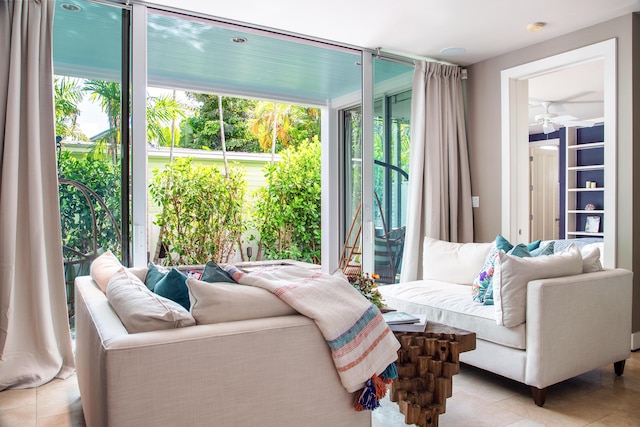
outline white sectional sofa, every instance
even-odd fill
[[[426,314],[429,321],[446,324],[475,332],[477,337],[476,350],[461,354],[461,361],[531,386],[535,403],[542,407],[545,402],[547,387],[591,370],[614,362],[616,374],[622,375],[625,360],[630,356],[632,273],[621,268],[549,278],[554,268],[544,264],[550,260],[564,268],[554,257],[570,256],[566,253],[549,255],[544,259],[524,261],[514,259],[502,252],[502,263],[497,264],[494,279],[494,293],[497,279],[505,286],[507,279],[514,283],[521,279],[522,301],[515,300],[515,311],[522,310],[523,321],[519,323],[504,313],[496,305],[509,297],[503,288],[495,305],[484,305],[472,300],[472,283],[482,269],[493,243],[475,243],[459,244],[426,239],[424,249],[423,280],[379,287],[380,292],[389,307],[415,314]],[[519,267],[507,271],[509,262],[539,264],[523,274],[523,278],[513,277]]]
[[[313,320],[298,314],[190,326],[136,333],[129,333],[108,301],[105,294],[90,276],[77,278],[75,283],[77,376],[86,423],[88,427],[195,426],[238,427],[247,426],[323,426],[363,427],[372,425],[370,411],[356,412],[353,406],[353,396],[344,389],[332,361],[329,348]]]

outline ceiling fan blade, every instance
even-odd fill
[[[568,115],[564,115],[560,116],[557,116],[550,118],[550,121],[557,124],[563,124],[568,121],[573,121],[578,120],[578,118],[574,116]]]
[[[572,120],[562,123],[567,127],[593,127],[595,123],[592,121],[587,121]]]

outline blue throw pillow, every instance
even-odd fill
[[[183,306],[186,310],[190,311],[190,304],[188,288],[186,284],[187,276],[176,269],[172,268],[155,286],[154,292],[158,295],[169,299]]]
[[[495,241],[497,248],[506,252],[507,253],[515,246],[512,244],[500,234],[498,234]],[[538,249],[541,243],[541,240],[536,240],[536,241],[529,243],[525,245],[527,250],[530,251]]]
[[[227,272],[214,262],[207,262],[205,266],[204,270],[200,279],[202,281],[210,283],[221,282],[236,283]]]
[[[538,248],[530,251],[532,257],[542,256],[549,255],[553,254],[555,251],[555,243],[556,242],[552,241],[545,245]]]
[[[148,265],[148,269],[147,274],[145,280],[145,284],[149,290],[154,291],[155,287],[160,280],[168,273],[167,269],[160,267],[150,262]]]

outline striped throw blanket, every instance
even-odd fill
[[[314,320],[329,346],[335,366],[344,387],[348,392],[362,391],[356,395],[356,409],[375,409],[387,390],[383,381],[387,381],[397,376],[394,365],[400,345],[384,320],[378,308],[372,304],[342,277],[327,274],[297,266],[275,266],[248,273],[244,273],[232,266],[227,266],[227,270],[234,280],[241,284],[259,287],[269,290],[300,313]]]

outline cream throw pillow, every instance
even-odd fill
[[[600,243],[586,245],[581,249],[581,253],[583,260],[583,273],[586,273],[600,271],[603,269],[600,258],[601,258]]]
[[[299,313],[268,290],[252,286],[227,283],[209,283],[190,278],[186,281],[189,292],[191,304],[191,313],[198,324],[208,324],[288,315]]]
[[[434,280],[462,284],[471,285],[483,266],[493,243],[453,243],[426,237],[424,241],[423,270],[423,279],[428,280]]]
[[[106,252],[95,259],[90,266],[90,276],[97,284],[102,291],[106,294],[107,285],[112,276],[119,271],[123,267],[120,262],[110,250],[107,250]]]
[[[176,328],[195,325],[195,321],[192,315],[180,305],[170,300],[155,294],[149,290],[143,282],[133,273],[122,267],[109,280],[106,293],[107,299],[127,330],[130,334],[150,331]]]
[[[142,267],[133,267],[127,268],[128,271],[132,273],[139,279],[143,282],[145,282],[146,277],[148,269],[147,265]]]
[[[496,321],[499,326],[514,327],[526,322],[526,308],[527,284],[533,280],[582,274],[582,257],[580,252],[572,243],[565,251],[546,256],[521,258],[516,256],[512,256],[500,251],[496,259],[493,281],[494,303],[496,310]]]

